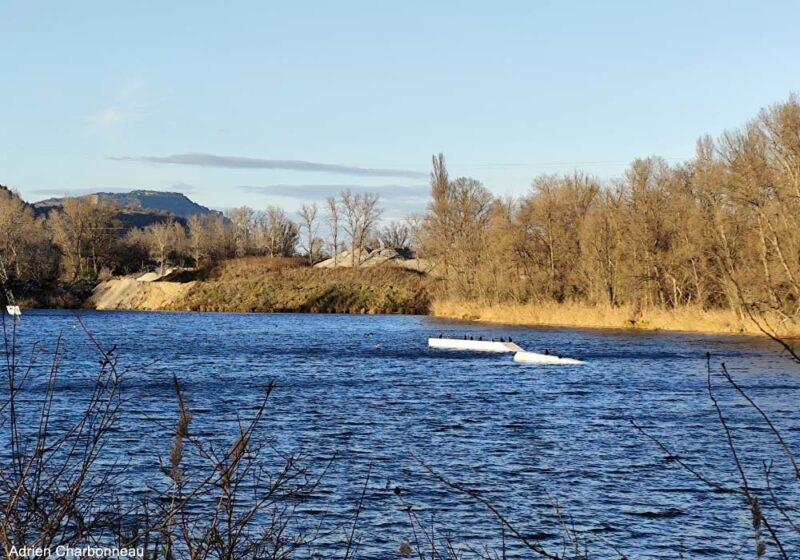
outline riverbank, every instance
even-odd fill
[[[80,307],[102,310],[333,313],[376,314],[425,314],[441,318],[501,324],[582,328],[657,330],[733,334],[763,334],[751,320],[726,310],[705,310],[695,307],[675,309],[647,309],[642,317],[633,307],[594,306],[580,303],[505,304],[491,305],[440,299],[434,297],[436,280],[423,273],[392,265],[361,268],[311,268],[301,259],[277,259],[262,257],[246,257],[221,262],[208,269],[167,271],[163,276],[154,272],[113,278],[97,283],[84,282],[29,289],[20,298],[23,307],[71,308]],[[800,328],[795,325],[778,333],[782,336],[800,337]]]
[[[272,259],[251,257],[224,261],[210,270],[176,272],[154,280],[128,277],[111,279],[99,284],[85,306],[103,310],[113,309],[248,312],[366,313],[371,314],[428,314],[430,305],[429,280],[424,274],[392,266],[357,269],[323,269],[309,267],[294,259]]]
[[[728,334],[741,334],[764,335],[752,321],[727,310],[705,310],[695,307],[672,309],[655,308],[646,310],[643,316],[631,307],[594,306],[587,304],[573,303],[509,304],[487,305],[476,303],[440,300],[432,302],[430,312],[433,317],[499,324],[531,326],[551,326],[581,328],[660,330]],[[782,336],[793,337],[800,336],[800,325],[793,328],[784,328],[777,333]]]

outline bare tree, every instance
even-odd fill
[[[149,247],[151,256],[158,262],[160,270],[160,275],[164,275],[164,268],[170,256],[170,253],[178,249],[181,244],[185,239],[185,231],[181,225],[173,220],[161,222],[153,224],[144,229],[145,240]]]
[[[428,205],[428,212],[424,222],[425,240],[423,247],[425,253],[442,267],[446,273],[449,267],[448,253],[447,248],[452,244],[453,228],[451,215],[452,211],[450,182],[444,155],[440,152],[437,156],[432,156],[432,170],[430,178],[431,192],[431,200]]]
[[[379,195],[370,193],[353,193],[349,189],[341,192],[341,200],[345,221],[344,229],[350,239],[351,253],[351,263],[353,267],[360,265],[363,251],[367,241],[383,211],[378,207]]]
[[[329,197],[326,199],[327,213],[327,220],[331,241],[331,249],[334,261],[334,266],[338,265],[339,242],[340,224],[340,213],[341,209],[339,203],[335,197]]]
[[[424,222],[425,218],[423,214],[416,213],[409,215],[404,219],[409,232],[409,240],[410,248],[416,252],[419,251],[422,245],[425,233],[424,230]]]
[[[206,257],[207,237],[207,229],[204,224],[200,215],[193,215],[188,218],[187,223],[188,231],[189,235],[188,240],[191,255],[196,267],[200,267],[201,259]]]
[[[253,209],[246,206],[234,208],[225,213],[230,223],[233,236],[233,241],[235,256],[243,256],[249,254],[252,249],[254,240],[255,216]]]
[[[55,244],[62,250],[67,268],[66,272],[74,279],[80,276],[96,276],[102,266],[110,263],[115,242],[119,238],[121,229],[116,216],[116,210],[113,206],[94,197],[64,198],[61,209],[53,212],[49,220]]]
[[[411,240],[411,233],[408,224],[400,221],[391,221],[382,228],[379,233],[380,242],[383,247],[399,249],[404,249],[409,247]]]
[[[431,179],[433,196],[425,222],[425,241],[423,245],[424,254],[436,263],[441,274],[450,280],[450,288],[459,297],[465,298],[482,296],[483,290],[477,283],[486,256],[491,252],[487,246],[489,220],[493,199],[491,193],[476,179],[464,177],[449,181],[442,156],[434,160],[434,172]]]
[[[18,281],[43,281],[55,277],[58,272],[58,255],[48,232],[43,218],[36,218],[32,208],[24,203],[19,194],[0,186],[0,256],[7,265],[9,275]]]
[[[306,249],[309,265],[313,265],[319,254],[319,244],[314,242],[317,237],[318,226],[317,222],[318,210],[318,206],[316,202],[309,204],[302,204],[299,213],[301,219],[302,225],[306,232]]]
[[[239,429],[224,449],[201,440],[192,430],[192,411],[176,377],[172,377],[178,403],[178,416],[167,458],[157,458],[165,480],[146,484],[148,490],[140,500],[124,490],[129,470],[107,454],[125,420],[121,385],[127,370],[119,365],[115,346],[103,347],[79,321],[97,355],[100,366],[86,397],[64,409],[65,403],[57,398],[60,368],[68,351],[59,337],[50,364],[42,373],[35,365],[45,349],[37,342],[27,362],[22,361],[15,324],[10,327],[2,316],[3,382],[5,390],[0,393],[0,429],[8,448],[7,459],[0,463],[0,549],[6,558],[25,558],[24,550],[95,544],[111,551],[124,550],[120,555],[146,559],[189,558],[194,560],[291,559],[314,538],[295,528],[293,520],[298,514],[297,497],[312,497],[332,458],[315,471],[304,467],[305,456],[277,451],[259,432],[273,387],[269,382],[256,408],[248,418],[239,418]],[[265,455],[274,451],[276,455],[267,462]]]
[[[291,221],[283,210],[275,206],[269,206],[263,215],[262,234],[266,254],[272,257],[280,256],[287,257],[294,256],[299,235],[299,230],[298,225]]]
[[[193,215],[188,218],[187,223],[188,230],[187,249],[190,257],[198,267],[203,265],[210,261],[235,255],[235,250],[230,247],[232,228],[226,224],[224,218],[218,214],[206,214],[204,215]]]
[[[60,364],[65,351],[61,338],[56,341],[54,358],[42,377],[33,364],[43,351],[39,343],[32,349],[27,363],[20,361],[20,350],[17,346],[16,324],[9,331],[4,316],[2,320],[3,352],[3,378],[5,389],[0,397],[0,426],[3,430],[4,445],[9,445],[9,458],[0,465],[0,546],[6,558],[22,557],[12,551],[21,546],[44,549],[83,542],[102,531],[104,520],[97,512],[110,508],[117,496],[116,483],[125,471],[121,466],[111,470],[104,466],[101,458],[108,436],[118,421],[122,398],[120,392],[121,373],[116,368],[117,361],[113,349],[100,352],[100,367],[93,380],[93,387],[88,397],[76,405],[77,421],[65,425],[54,420],[61,417],[55,395]],[[44,386],[44,398],[35,400],[29,397],[33,377]],[[34,407],[25,412],[26,406]]]

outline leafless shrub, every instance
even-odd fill
[[[303,466],[305,457],[278,452],[257,433],[274,386],[269,383],[252,418],[240,419],[238,430],[227,447],[221,448],[192,435],[192,413],[176,376],[173,380],[179,410],[166,459],[160,460],[165,482],[153,481],[146,496],[138,502],[127,497],[123,489],[127,471],[124,464],[106,461],[103,453],[112,442],[112,432],[119,424],[122,404],[121,385],[125,372],[119,369],[116,348],[105,349],[83,328],[100,356],[99,369],[84,407],[68,427],[54,426],[54,419],[65,412],[55,405],[58,375],[64,352],[62,341],[58,339],[44,388],[35,396],[37,359],[43,355],[43,347],[36,343],[26,363],[20,363],[16,326],[3,318],[5,390],[0,401],[0,427],[9,452],[0,465],[0,541],[5,557],[14,557],[13,550],[23,547],[42,549],[90,544],[138,549],[141,558],[184,558],[194,560],[284,559],[292,557],[298,550],[311,544],[321,530],[306,533],[295,524],[299,502],[313,495],[328,467],[316,473]],[[282,466],[276,472],[265,467],[262,460],[267,453],[277,453]],[[32,412],[31,401],[40,399],[39,410]]]
[[[791,558],[783,542],[790,533],[795,538],[800,536],[800,528],[794,512],[784,505],[772,486],[773,461],[763,461],[760,475],[763,479],[763,484],[754,484],[755,476],[748,471],[740,456],[733,431],[717,396],[713,381],[720,378],[733,389],[762,420],[783,452],[789,469],[794,473],[795,482],[800,484],[800,470],[796,456],[777,427],[762,408],[745,391],[733,377],[724,363],[720,364],[720,371],[715,375],[712,370],[711,357],[707,354],[707,391],[723,432],[731,461],[737,472],[740,484],[736,486],[725,485],[691,465],[689,460],[684,459],[633,419],[631,425],[640,433],[656,444],[667,457],[706,486],[719,492],[738,495],[747,509],[752,523],[753,537],[753,547],[756,557],[763,557],[772,549],[780,559],[787,560]],[[784,523],[780,528],[775,521],[779,519]]]
[[[568,514],[564,513],[557,500],[551,497],[550,502],[556,524],[553,531],[561,537],[562,544],[560,550],[555,550],[526,535],[526,531],[501,511],[500,507],[478,490],[451,480],[429,465],[421,458],[415,457],[417,462],[428,476],[455,495],[462,495],[477,503],[493,517],[499,526],[499,549],[487,543],[480,546],[470,543],[456,543],[447,527],[437,530],[433,517],[429,522],[424,522],[413,505],[399,495],[400,502],[408,520],[412,538],[401,546],[401,556],[412,556],[422,560],[465,560],[469,558],[484,560],[505,560],[509,554],[509,542],[515,542],[535,558],[585,560],[589,558],[589,539],[578,531]],[[621,559],[627,558],[614,544],[604,539],[600,538],[613,555]]]
[[[116,498],[115,489],[125,471],[124,465],[116,465],[111,469],[101,466],[99,460],[108,442],[108,434],[118,421],[121,403],[120,384],[122,373],[118,370],[115,348],[104,350],[97,346],[100,358],[92,390],[76,418],[69,427],[57,431],[52,428],[55,419],[54,398],[63,348],[61,338],[57,340],[37,412],[30,410],[30,386],[33,381],[35,365],[42,352],[41,344],[35,344],[26,362],[22,362],[17,350],[17,325],[3,318],[4,356],[4,389],[0,406],[0,425],[3,439],[9,452],[0,465],[0,545],[8,558],[13,547],[28,546],[44,548],[85,542],[104,532],[112,515],[111,506]]]

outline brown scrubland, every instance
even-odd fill
[[[86,306],[98,309],[116,309],[237,312],[277,312],[391,314],[425,314],[429,312],[431,280],[421,273],[392,266],[326,269],[309,267],[305,259],[295,258],[244,257],[226,260],[201,270],[168,270],[165,276],[147,280],[131,277],[113,278],[99,284],[86,302]]]
[[[211,271],[206,279],[195,284],[185,297],[175,302],[167,308],[206,311],[302,312],[321,313],[389,313],[424,314],[428,312],[429,298],[426,279],[419,273],[394,267],[384,267],[363,269],[341,268],[330,270],[313,268],[296,263],[287,263],[277,266],[268,259],[251,257],[223,262]]]

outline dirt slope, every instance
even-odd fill
[[[96,286],[91,295],[85,302],[85,306],[101,310],[125,309],[130,310],[153,310],[172,309],[176,308],[194,286],[195,282],[182,282],[159,281],[159,279],[170,274],[175,271],[169,269],[164,276],[152,272],[136,277],[123,277],[115,278],[102,282]]]

